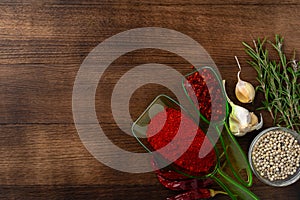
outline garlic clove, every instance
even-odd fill
[[[262,129],[263,123],[263,119],[261,113],[260,116],[260,121],[258,124],[258,120],[256,124],[252,125],[252,128],[251,126],[250,131],[259,130],[261,127]],[[257,118],[256,115],[255,117]]]
[[[251,120],[250,126],[251,124],[251,126],[255,126],[258,122],[258,117],[252,112],[250,112]]]
[[[238,100],[242,103],[249,103],[253,102],[253,101],[255,97],[255,90],[253,86],[248,82],[240,80],[239,80],[237,84],[236,83],[235,94]]]
[[[253,102],[253,101],[255,97],[255,90],[252,84],[248,82],[244,81],[240,79],[241,67],[238,60],[236,56],[235,57],[235,58],[237,62],[238,66],[240,70],[237,75],[238,81],[235,88],[235,93],[238,100],[243,103],[249,103]]]
[[[262,115],[260,115],[260,123],[258,123],[258,118],[253,112],[249,112],[247,109],[240,106],[236,105],[231,101],[227,95],[225,87],[225,80],[223,80],[223,84],[227,101],[228,101],[232,108],[232,110],[229,116],[229,127],[231,132],[236,136],[244,136],[245,134],[254,130],[258,130],[262,127],[263,123]]]
[[[230,115],[229,118],[229,127],[231,132],[236,136],[242,136],[246,134],[246,132],[242,132],[240,126],[239,122],[235,120],[236,119],[231,116],[233,115]]]
[[[251,132],[255,130],[259,130],[263,125],[263,119],[261,114],[260,117],[260,123],[258,123],[258,119],[256,115],[255,114],[251,112],[250,114],[251,116],[251,122],[245,126],[246,125],[236,124],[235,124],[236,122],[229,120],[230,129],[235,136],[244,136],[246,133]],[[232,126],[232,130],[231,128]]]
[[[233,118],[237,121],[238,121],[241,126],[247,126],[250,122],[251,124],[251,117],[250,112],[246,109],[240,106],[236,105],[235,105],[233,106],[232,107],[232,113],[231,111],[232,118]]]

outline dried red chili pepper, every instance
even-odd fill
[[[173,180],[169,180],[165,178],[157,173],[157,175],[159,182],[167,188],[173,190],[194,190],[200,188],[204,188],[209,186],[214,182],[210,179],[195,179],[177,180],[179,181]]]
[[[226,194],[225,192],[221,191],[216,191],[212,189],[207,189],[199,188],[199,189],[186,192],[175,196],[176,197],[167,198],[167,200],[189,200],[206,199],[211,198],[218,194]]]
[[[160,169],[159,168],[156,162],[155,161],[154,159],[152,162],[153,169],[155,170],[156,174],[161,176],[166,179],[171,181],[176,180],[186,180],[191,179],[186,176],[182,174],[175,172],[175,171],[168,168],[164,168]]]
[[[158,178],[159,182],[167,188],[171,189],[172,190],[190,190],[209,186],[213,184],[213,182],[210,178],[204,179],[199,179],[189,178],[172,170],[168,168],[158,169],[156,162],[153,159],[152,164]]]
[[[195,124],[193,120],[188,117],[184,114],[177,110],[172,108],[166,108],[164,112],[161,112],[152,118],[150,123],[148,127],[147,134],[149,144],[156,150],[157,150],[167,145],[171,145],[169,151],[165,151],[162,156],[167,159],[173,160],[179,156],[179,158],[173,162],[175,164],[186,171],[193,173],[197,173],[197,175],[203,175],[207,174],[213,170],[215,166],[216,162],[216,155],[212,145],[210,144],[203,147],[202,146],[205,136],[202,130]],[[201,148],[209,148],[211,151],[203,158],[199,158],[199,152]],[[196,135],[192,141],[190,144],[191,139],[190,137],[194,136],[196,131]],[[174,138],[177,133],[177,139],[175,142]],[[183,127],[179,131],[179,126]],[[189,148],[186,150],[187,146]],[[167,116],[167,119],[164,117]]]
[[[211,195],[209,189],[204,189],[200,188],[196,190],[192,190],[175,196],[170,198],[167,198],[167,200],[192,200],[201,199],[199,198],[204,199],[211,198]]]

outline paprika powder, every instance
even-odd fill
[[[205,138],[205,133],[195,124],[193,120],[180,111],[172,108],[165,108],[165,110],[157,114],[152,118],[147,130],[147,140],[154,150],[158,150],[170,143],[171,147],[169,151],[165,151],[162,156],[166,159],[171,160],[175,158],[180,157],[174,161],[174,164],[188,173],[195,174],[200,176],[205,175],[209,173],[215,168],[216,162],[216,154],[213,147],[209,142],[207,146],[202,147],[202,144]],[[199,156],[199,152],[201,148],[207,148],[212,149],[205,157],[201,158]],[[172,141],[177,133],[180,138],[175,141]],[[190,144],[190,137],[195,137]],[[181,125],[183,129],[178,130]],[[180,134],[180,130],[183,132]]]

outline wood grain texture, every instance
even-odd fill
[[[273,37],[275,33],[280,33],[286,38],[285,49],[291,56],[293,49],[300,51],[300,2],[296,0],[269,0],[263,1],[257,0],[201,1],[171,0],[155,2],[146,0],[138,1],[71,1],[52,0],[47,2],[18,0],[14,1],[5,0],[0,2],[0,199],[164,199],[177,193],[162,188],[153,173],[139,174],[129,174],[116,171],[98,162],[85,148],[80,140],[73,122],[72,109],[72,94],[73,86],[78,69],[89,52],[105,39],[118,33],[134,28],[150,26],[169,28],[186,34],[201,44],[209,53],[219,68],[223,78],[227,80],[228,94],[234,99],[232,88],[235,86],[237,68],[233,57],[237,54],[243,66],[242,78],[255,83],[255,71],[245,63],[247,57],[243,51],[242,41],[250,42],[255,37]],[[123,134],[114,122],[110,108],[110,101],[112,90],[121,76],[135,66],[151,62],[169,65],[183,74],[190,72],[189,63],[175,54],[151,49],[135,51],[122,56],[110,66],[101,79],[97,89],[96,98],[97,115],[102,127],[109,138],[120,147],[129,151],[139,152],[143,151],[133,138]],[[136,119],[156,95],[163,93],[172,94],[168,89],[157,85],[146,85],[135,92],[130,101],[131,118]],[[274,188],[266,186],[254,178],[254,185],[250,188],[262,199],[300,199],[299,182],[291,186],[283,188]],[[257,132],[237,139],[246,152]],[[262,97],[258,95],[254,105],[246,105],[253,110],[260,102]],[[271,126],[271,119],[265,114],[265,128]],[[214,199],[229,199],[222,195]],[[128,129],[131,124],[124,124]]]

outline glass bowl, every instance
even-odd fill
[[[262,182],[268,185],[278,187],[282,187],[290,185],[296,182],[300,177],[300,168],[299,166],[297,170],[293,175],[289,175],[286,179],[281,180],[277,180],[271,181],[268,179],[260,175],[260,174],[256,168],[254,162],[253,164],[252,153],[254,148],[257,143],[262,136],[270,132],[271,131],[283,131],[288,133],[292,135],[298,142],[299,145],[300,143],[300,134],[290,129],[289,129],[282,127],[272,127],[265,130],[264,130],[257,135],[252,142],[249,149],[248,156],[249,162],[252,170],[256,177]]]

